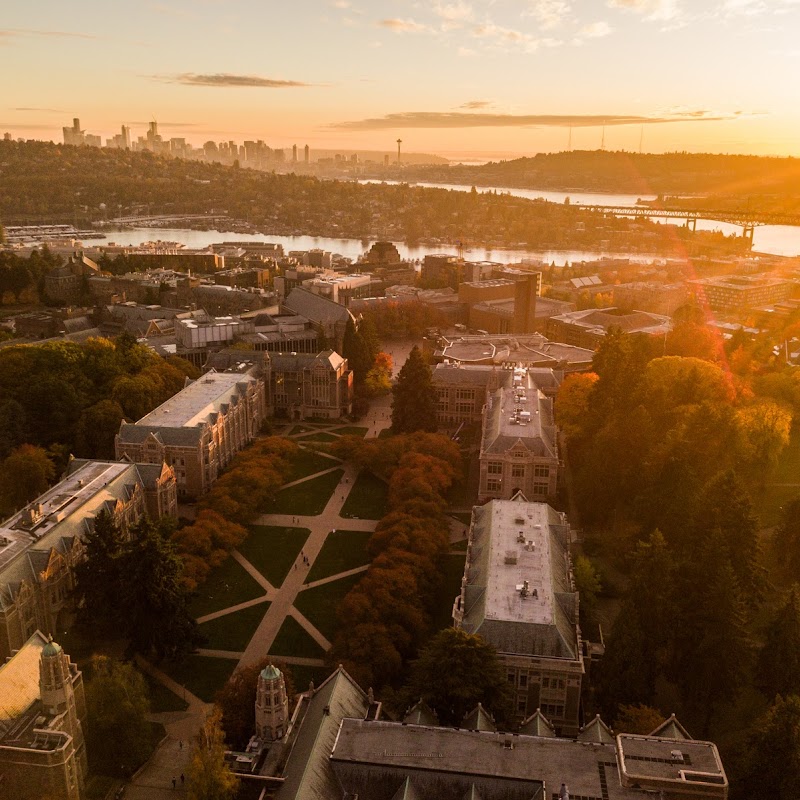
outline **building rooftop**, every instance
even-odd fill
[[[587,366],[591,364],[594,352],[587,349],[550,341],[540,334],[512,335],[500,334],[498,335],[471,335],[455,338],[442,337],[435,353],[437,358],[449,359],[457,362],[491,364],[515,363],[546,365],[555,367],[561,364]]]
[[[479,633],[494,645],[498,652],[575,659],[581,657],[577,625],[578,597],[571,580],[571,571],[568,553],[569,527],[565,516],[543,503],[529,503],[519,493],[513,500],[495,500],[473,510],[465,574],[466,582],[459,602],[463,616],[459,627],[471,633]]]
[[[616,327],[630,333],[646,333],[656,335],[666,334],[671,330],[672,324],[671,319],[667,316],[641,311],[626,312],[614,307],[600,309],[591,309],[569,312],[550,318],[556,321],[580,327],[600,333],[605,333],[612,327]]]
[[[11,722],[17,719],[33,705],[40,698],[39,675],[39,665],[42,652],[48,644],[48,639],[37,630],[20,649],[0,667],[0,736],[5,735],[9,730]]]
[[[294,287],[284,301],[285,307],[294,312],[305,317],[315,323],[320,324],[328,324],[338,322],[346,322],[348,318],[353,318],[347,308],[322,296],[301,287]]]
[[[136,426],[173,428],[182,427],[196,427],[206,422],[210,416],[220,412],[223,406],[236,402],[240,392],[240,385],[256,381],[255,376],[239,372],[208,372],[138,421]]]

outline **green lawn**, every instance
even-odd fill
[[[315,515],[321,514],[344,473],[343,469],[337,469],[332,472],[303,482],[294,486],[283,489],[278,492],[267,513],[273,514],[284,514]]]
[[[208,580],[197,589],[196,594],[191,600],[189,610],[196,618],[264,595],[264,589],[230,556],[222,565],[210,573]]]
[[[385,428],[381,430],[380,430],[377,438],[387,438],[393,435],[390,428]]]
[[[237,664],[236,659],[224,659],[195,655],[189,655],[183,661],[163,664],[161,668],[171,677],[189,691],[206,702],[212,702],[217,692],[229,679]]]
[[[329,443],[336,441],[338,437],[331,433],[323,431],[320,431],[300,437],[296,440],[300,443],[311,442]]]
[[[148,687],[151,709],[152,713],[179,711],[185,711],[189,704],[161,683],[146,673],[142,673],[145,679]]]
[[[293,617],[287,615],[270,649],[270,654],[277,656],[288,656],[314,658],[323,658],[326,652]]]
[[[207,638],[207,642],[203,645],[206,649],[240,652],[244,651],[258,626],[270,606],[270,602],[264,602],[211,620],[200,625],[200,632]]]
[[[326,457],[314,451],[305,449],[300,449],[297,454],[292,460],[292,468],[286,482],[292,482],[338,465],[338,460]]]
[[[338,530],[329,534],[306,579],[307,584],[369,563],[370,559],[366,552],[366,545],[372,535],[371,531],[364,531]]]
[[[289,431],[288,435],[291,436],[311,432],[315,429],[305,425],[296,425]]]
[[[297,665],[287,665],[287,669],[291,674],[296,692],[303,692],[308,690],[310,681],[313,681],[315,687],[319,687],[322,683],[331,673],[332,669],[328,667],[316,667]]]
[[[341,510],[341,516],[347,518],[379,520],[385,515],[388,490],[387,484],[368,470],[361,470]]]
[[[341,601],[351,588],[357,584],[364,575],[356,574],[321,586],[301,591],[297,596],[294,605],[328,640],[332,640],[338,626],[337,610]]]
[[[362,437],[365,437],[369,430],[370,429],[366,427],[354,426],[347,426],[347,427],[336,429],[336,433],[340,435],[350,435]]]
[[[436,604],[437,613],[434,617],[434,629],[440,629],[448,627],[452,624],[452,607],[455,597],[459,594],[465,565],[465,555],[447,555],[443,557],[442,570],[442,580],[439,593],[439,598]]]
[[[453,551],[466,552],[469,540],[465,539],[457,542],[451,543],[450,550]]]
[[[237,548],[241,555],[245,558],[275,587],[280,587],[310,534],[310,530],[306,528],[252,525],[250,529],[250,536]]]

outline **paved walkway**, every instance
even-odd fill
[[[301,591],[366,571],[367,565],[343,571],[308,584],[305,582],[327,538],[333,530],[374,531],[377,521],[341,517],[341,511],[359,471],[326,454],[321,454],[331,459],[333,466],[285,485],[293,486],[339,469],[345,471],[321,514],[315,516],[266,514],[259,517],[254,524],[310,529],[310,534],[280,587],[275,587],[239,551],[233,551],[232,556],[264,590],[264,595],[211,613],[197,619],[200,624],[264,603],[271,603],[244,652],[201,648],[198,654],[209,657],[235,660],[242,666],[257,662],[267,654],[287,616],[292,616],[323,650],[328,650],[332,644],[293,604]],[[186,771],[192,747],[192,739],[213,706],[202,701],[155,666],[142,660],[140,667],[189,704],[185,711],[153,714],[152,719],[165,725],[167,736],[152,757],[126,787],[126,797],[135,800],[165,800],[183,793],[179,776]],[[315,425],[313,430],[338,435],[337,431],[350,427],[367,427],[366,438],[374,438],[391,423],[390,398],[381,398],[363,421],[355,424],[335,422],[330,425]],[[324,659],[276,655],[283,663],[322,668]],[[464,537],[457,520],[451,522],[450,541],[459,541]],[[288,434],[295,425],[288,425],[280,434],[295,439],[309,433]]]

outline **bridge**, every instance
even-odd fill
[[[741,226],[745,238],[749,239],[751,246],[755,227],[765,225],[779,225],[800,226],[800,213],[793,214],[745,210],[741,211],[731,211],[715,209],[685,209],[665,207],[641,206],[621,206],[589,205],[579,204],[581,209],[609,215],[638,218],[677,218],[686,220],[686,225],[695,231],[698,218]]]
[[[122,216],[107,220],[104,224],[132,225],[132,226],[152,224],[156,223],[161,224],[172,224],[182,222],[196,222],[201,221],[208,222],[229,220],[229,217],[225,214],[172,214],[170,215],[152,215],[130,216]]]

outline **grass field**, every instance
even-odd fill
[[[385,515],[388,490],[387,484],[382,480],[367,470],[361,470],[342,508],[340,515],[345,518],[366,519],[380,519]]]
[[[300,449],[296,456],[292,460],[292,468],[286,482],[289,483],[314,474],[321,471],[337,466],[338,461],[324,456],[316,452],[305,449]]]
[[[301,591],[297,596],[294,605],[328,640],[332,640],[338,626],[337,610],[341,601],[354,585],[364,576],[357,574],[321,586]]]
[[[270,606],[270,602],[264,602],[211,620],[200,625],[200,632],[208,639],[204,647],[208,649],[241,652],[245,650],[256,629]]]
[[[297,514],[314,516],[320,514],[323,510],[344,473],[342,469],[337,469],[331,472],[279,491],[267,512],[273,514]]]
[[[328,443],[336,441],[338,437],[330,433],[323,431],[319,431],[317,432],[302,436],[297,439],[298,443],[311,442],[317,442]]]
[[[190,602],[189,610],[196,618],[264,595],[264,589],[230,556],[221,566],[211,572],[207,581],[198,588],[196,594]]]
[[[307,584],[369,563],[370,559],[366,552],[366,545],[372,535],[371,531],[364,531],[338,530],[329,534],[306,579]]]
[[[167,664],[161,667],[167,674],[193,694],[206,702],[212,702],[217,691],[226,683],[236,666],[238,661],[231,659],[222,659],[195,655],[191,655],[179,662]]]
[[[336,429],[336,433],[340,435],[350,435],[362,437],[365,437],[368,432],[369,428],[365,427],[355,426],[348,426],[342,428]]]
[[[151,713],[183,711],[188,707],[188,703],[161,683],[146,673],[142,673],[145,679],[148,687],[151,709]]]
[[[313,658],[323,658],[325,651],[291,615],[286,617],[270,649],[270,654],[277,656],[289,656]]]
[[[308,690],[310,681],[313,680],[315,687],[319,687],[324,680],[331,674],[332,670],[328,667],[314,667],[298,665],[287,665],[287,669],[291,672],[296,692],[303,692]]]
[[[271,526],[260,526],[252,525],[250,529],[250,535],[238,548],[239,553],[245,558],[275,587],[280,587],[310,534],[310,530],[306,528]]]

